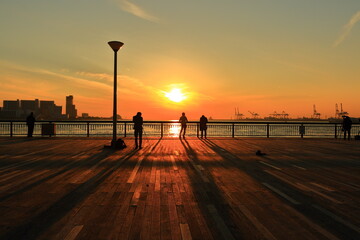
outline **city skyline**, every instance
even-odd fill
[[[152,3],[145,1],[93,1],[85,5],[80,2],[49,2],[43,0],[33,3],[22,1],[5,1],[0,10],[2,38],[0,42],[0,94],[3,99],[52,99],[61,105],[67,106],[63,96],[71,94],[76,96],[76,105],[80,112],[95,116],[108,117],[112,115],[113,54],[106,42],[117,39],[125,44],[118,54],[118,114],[129,119],[140,110],[145,118],[162,120],[177,119],[183,111],[192,119],[197,119],[203,114],[218,119],[228,119],[234,115],[234,108],[239,108],[241,113],[255,112],[264,117],[272,113],[285,111],[292,117],[311,116],[314,103],[322,118],[335,116],[335,104],[342,104],[351,117],[360,117],[360,110],[356,97],[360,84],[359,79],[360,1],[350,0],[346,2],[320,0],[314,3],[284,1],[237,1],[175,2],[159,1]]]
[[[104,117],[92,116],[85,112],[78,112],[78,110],[73,102],[74,98],[73,94],[66,97],[65,111],[62,111],[62,106],[57,106],[54,100],[40,100],[36,97],[34,100],[24,99],[11,99],[3,100],[3,106],[0,107],[0,117],[4,119],[7,115],[9,120],[11,120],[13,115],[14,118],[23,118],[31,112],[34,112],[36,117],[37,115],[44,119],[44,109],[46,109],[45,119],[66,119],[87,118],[110,118],[113,116]],[[312,114],[305,116],[292,116],[284,111],[275,111],[262,116],[256,112],[248,111],[240,112],[239,108],[235,108],[234,114],[228,118],[224,118],[229,120],[260,119],[301,119],[299,118],[308,119],[321,119],[323,120],[335,118],[340,118],[345,115],[348,117],[349,113],[343,109],[342,103],[338,104],[335,104],[335,110],[333,115],[329,116],[325,115],[325,116],[316,110],[316,105],[313,105],[313,110]],[[169,96],[169,98],[173,101],[177,102],[179,98],[185,98],[187,97],[177,95]],[[118,115],[120,119],[131,119],[131,117]],[[10,111],[16,111],[11,114],[2,114],[2,111]],[[213,116],[209,116],[211,120]],[[168,119],[172,121],[176,119]]]
[[[74,96],[70,95],[66,97],[66,104],[64,114],[62,106],[56,105],[54,100],[40,100],[36,97],[34,100],[24,99],[11,99],[3,100],[3,105],[0,109],[0,119],[12,120],[15,119],[25,119],[30,113],[34,114],[34,117],[43,120],[61,120],[68,119],[73,120],[77,118],[77,110],[75,104],[73,104],[73,97]]]

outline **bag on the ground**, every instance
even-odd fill
[[[354,136],[355,140],[360,140],[360,132],[359,130],[358,135],[355,135],[355,138]]]
[[[122,139],[119,138],[119,140],[118,138],[115,144],[116,149],[123,149],[127,147],[125,143]]]

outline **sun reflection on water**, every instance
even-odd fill
[[[169,134],[171,137],[175,137],[179,135],[180,129],[180,125],[176,123],[174,123],[170,125],[169,128]]]

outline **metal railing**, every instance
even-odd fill
[[[277,137],[318,137],[337,138],[343,135],[341,123],[311,122],[240,122],[212,121],[208,123],[207,134],[208,137]],[[42,132],[43,124],[54,124],[55,133],[54,136],[79,136],[88,137],[99,136],[110,137],[112,134],[112,121],[36,121],[34,129],[34,136],[42,136],[45,134]],[[172,121],[144,121],[144,136],[173,137],[177,137],[180,130],[180,123]],[[8,121],[0,120],[0,136],[27,136],[27,131],[26,121]],[[119,137],[134,136],[133,123],[130,121],[117,121],[117,133]],[[200,132],[199,127],[199,122],[191,121],[187,124],[186,136],[199,136]],[[357,134],[360,130],[360,123],[353,123],[352,132]]]

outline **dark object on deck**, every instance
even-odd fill
[[[47,124],[42,124],[41,131],[42,136],[49,135],[51,138],[51,136],[55,136],[56,132],[55,129],[55,125],[54,123],[51,123]]]
[[[120,138],[116,140],[115,145],[105,145],[104,148],[120,149],[121,150],[127,147],[124,141]],[[112,141],[111,143],[113,143]]]
[[[354,136],[355,140],[360,140],[360,132],[359,130],[358,135],[355,135],[355,138]]]
[[[263,156],[267,154],[260,151],[262,150],[257,150],[256,153],[257,156]]]

